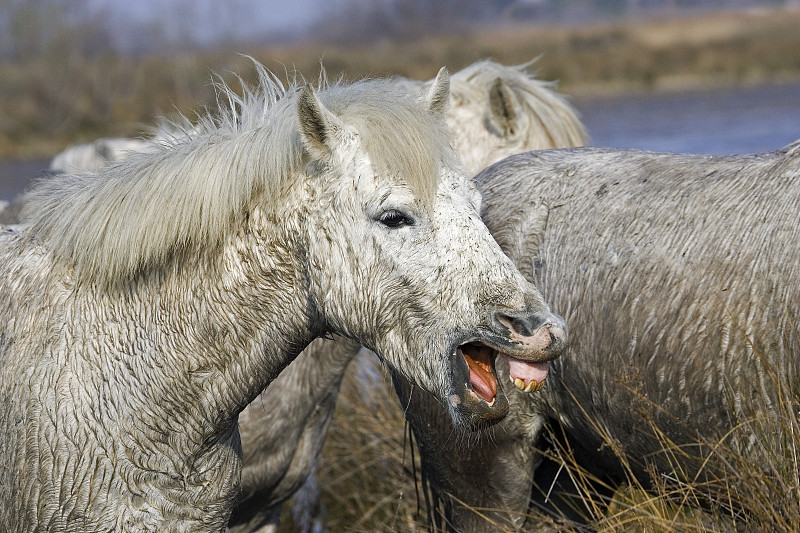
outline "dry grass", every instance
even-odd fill
[[[715,13],[701,16],[641,21],[623,21],[576,27],[517,26],[430,37],[410,42],[355,46],[343,46],[309,42],[290,46],[235,50],[252,55],[279,74],[296,69],[314,80],[321,60],[332,77],[345,73],[347,78],[394,74],[428,80],[444,64],[454,71],[487,56],[507,64],[525,63],[540,56],[537,66],[541,79],[558,80],[566,94],[672,88],[712,84],[721,85],[765,82],[800,77],[800,10],[774,10],[758,12]],[[207,53],[138,57],[98,56],[89,61],[67,48],[50,57],[0,64],[0,157],[48,156],[72,143],[104,136],[135,136],[154,123],[154,114],[190,113],[203,105],[213,105],[214,95],[209,72],[237,72],[247,79],[253,74],[246,60],[229,50]]]
[[[366,357],[352,366],[344,380],[335,415],[335,419],[318,466],[318,479],[327,513],[325,525],[329,531],[370,532],[402,532],[423,531],[424,511],[419,510],[414,480],[413,448],[407,440],[404,420],[388,374],[374,359]],[[282,531],[292,531],[292,516],[285,516]]]
[[[633,459],[620,454],[619,459],[626,467],[628,481],[620,486],[610,486],[578,464],[571,448],[560,443],[551,453],[551,459],[561,463],[582,492],[581,496],[573,499],[575,508],[595,530],[602,532],[627,531],[689,532],[722,531],[796,531],[800,525],[800,468],[796,450],[800,442],[800,419],[798,398],[784,394],[776,416],[760,416],[744,421],[721,440],[697,443],[698,454],[687,457],[684,450],[655,429],[661,447],[672,458],[672,472],[648,470],[648,479],[635,478],[628,462]],[[699,471],[690,473],[682,467],[688,462],[703,464]],[[744,450],[742,444],[751,438],[754,442]],[[605,439],[606,444],[612,445],[611,439]]]
[[[617,442],[596,425],[595,429],[622,464],[627,482],[612,484],[587,470],[567,441],[550,432],[552,447],[544,452],[553,463],[561,466],[563,479],[569,479],[581,490],[562,496],[567,513],[562,519],[532,511],[532,523],[554,525],[560,531],[586,531],[587,527],[599,532],[636,531],[682,532],[731,531],[796,531],[800,526],[800,400],[780,376],[772,373],[779,401],[770,408],[753,409],[764,413],[743,421],[720,440],[700,440],[691,449],[674,443],[654,425],[653,432],[673,468],[657,471],[626,456]],[[390,382],[383,369],[373,366],[380,377],[365,385],[364,373],[350,372],[345,380],[328,442],[320,460],[318,478],[327,512],[325,524],[329,531],[376,532],[427,532],[424,501],[414,480],[418,470],[401,413]],[[291,512],[285,511],[281,531],[293,531]],[[551,487],[538,488],[546,494]],[[636,475],[644,468],[646,476]]]

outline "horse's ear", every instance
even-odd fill
[[[512,137],[519,129],[518,125],[519,115],[517,111],[519,104],[517,97],[514,93],[502,79],[498,77],[492,85],[489,91],[489,120],[491,125],[498,133],[505,137]]]
[[[300,92],[297,103],[297,110],[300,134],[305,147],[312,156],[319,159],[329,156],[337,142],[343,130],[343,123],[321,103],[313,89],[307,84]]]
[[[442,67],[439,71],[425,99],[430,110],[444,116],[449,106],[450,92],[450,78],[446,67]]]

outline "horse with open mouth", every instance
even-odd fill
[[[230,523],[231,532],[263,531],[266,524],[276,524],[280,514],[280,504],[303,487],[323,446],[331,422],[344,373],[359,351],[361,345],[338,337],[335,342],[321,339],[313,342],[240,417],[244,458],[242,492]],[[486,60],[477,62],[454,74],[451,80],[451,104],[446,114],[447,127],[453,132],[455,145],[470,175],[503,158],[522,151],[583,145],[588,138],[576,112],[550,82],[540,80],[527,71],[527,66],[507,66]],[[474,391],[491,402],[498,389],[495,355],[478,344],[461,348],[470,371],[470,383]],[[507,376],[508,358],[501,365],[502,378],[526,393],[537,391],[544,385],[548,363],[516,368],[516,384]],[[412,94],[425,94],[433,82],[396,78],[394,82]],[[519,430],[502,421],[502,429],[486,435],[496,443]],[[319,495],[306,494],[301,514],[311,513]],[[299,392],[307,401],[288,404],[283,399]],[[369,359],[359,357],[357,365],[370,365]],[[527,501],[527,495],[522,503],[506,507],[524,507]],[[306,493],[315,491],[313,479]],[[508,493],[518,492],[509,484]],[[504,393],[516,402],[515,394]]]
[[[285,89],[257,64],[262,83],[240,96],[224,85],[220,90],[232,109],[202,118],[198,130],[94,173],[63,174],[41,181],[27,197],[28,219],[21,229],[0,234],[0,449],[0,529],[8,532],[130,529],[223,531],[237,495],[241,469],[238,415],[312,339],[335,332],[354,339],[376,352],[394,369],[440,399],[458,426],[482,426],[501,420],[509,408],[503,394],[487,392],[462,355],[477,345],[518,360],[521,374],[559,356],[566,341],[565,325],[498,247],[479,218],[480,196],[457,162],[444,121],[449,95],[448,75],[443,70],[423,98],[414,97],[385,80]]]

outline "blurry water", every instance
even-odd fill
[[[780,148],[800,138],[800,83],[741,89],[706,91],[592,99],[587,98],[573,101],[590,133],[593,145],[621,148],[632,148],[655,151],[726,154],[763,152]]]
[[[9,201],[14,199],[21,194],[31,179],[39,176],[42,172],[48,168],[49,160],[41,159],[33,160],[0,160],[0,201]]]

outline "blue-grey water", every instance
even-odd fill
[[[732,89],[635,95],[635,96],[572,99],[592,138],[592,145],[622,148],[632,148],[656,151],[723,154],[763,152],[780,148],[800,138],[800,82],[785,84]],[[0,161],[0,200],[11,200],[21,193],[31,178],[47,167],[48,160]]]
[[[763,152],[780,148],[800,138],[800,83],[796,83],[735,89],[700,91],[620,97],[574,99],[573,103],[581,113],[581,117],[591,136],[593,145],[670,152],[726,154]]]

